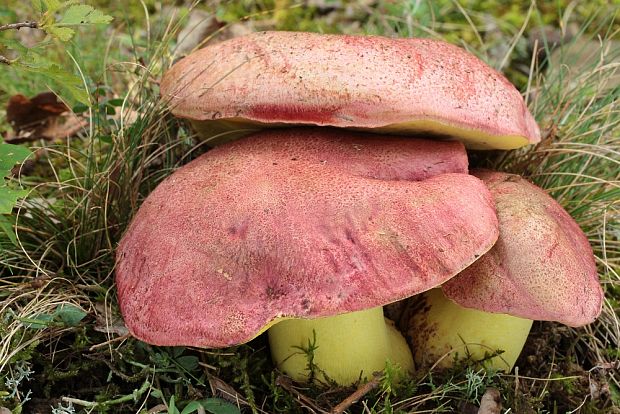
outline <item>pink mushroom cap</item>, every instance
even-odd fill
[[[281,318],[317,318],[384,305],[434,287],[454,276],[491,248],[498,236],[498,225],[491,195],[481,180],[467,174],[467,159],[462,144],[370,135],[343,131],[299,128],[267,131],[215,148],[172,174],[147,197],[126,232],[117,251],[116,280],[120,305],[126,324],[135,337],[154,344],[223,347],[248,341]]]
[[[592,249],[584,233],[570,215],[552,198],[543,190],[517,175],[483,170],[472,173],[485,182],[495,200],[500,229],[500,235],[496,245],[476,262],[442,286],[445,295],[462,306],[495,313],[504,313],[528,319],[557,321],[575,327],[591,323],[601,312],[603,294],[599,281]]]
[[[465,50],[442,41],[406,38],[396,39],[374,36],[329,35],[300,32],[260,32],[214,44],[193,53],[175,64],[165,75],[161,83],[161,95],[168,100],[175,116],[202,122],[223,121],[244,128],[248,123],[261,126],[310,125],[343,127],[357,129],[377,129],[381,132],[406,134],[430,132],[463,140],[468,147],[510,149],[540,141],[540,130],[518,91],[505,77]]]

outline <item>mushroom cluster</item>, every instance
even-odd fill
[[[218,146],[173,173],[146,198],[118,246],[116,274],[119,301],[126,324],[133,336],[153,344],[220,348],[246,342],[267,331],[275,365],[298,381],[330,379],[348,385],[384,368],[387,361],[411,372],[415,364],[432,363],[465,344],[468,354],[507,351],[490,361],[499,368],[511,370],[529,331],[532,319],[559,321],[576,327],[593,321],[600,312],[602,297],[592,251],[584,234],[566,212],[543,191],[518,176],[488,171],[469,172],[466,149],[512,149],[540,141],[539,129],[517,90],[501,75],[461,48],[439,41],[284,32],[264,32],[233,39],[201,49],[178,62],[163,76],[161,93],[175,115],[188,119],[199,133]],[[415,304],[395,317],[409,344],[392,321],[384,317],[383,306],[408,298]]]

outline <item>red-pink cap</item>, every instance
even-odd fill
[[[260,32],[214,44],[191,54],[174,65],[165,75],[161,83],[161,94],[170,104],[173,113],[177,116],[194,120],[243,120],[268,124],[306,124],[354,128],[382,128],[397,125],[399,133],[423,132],[436,129],[427,122],[443,125],[440,131],[465,133],[480,140],[475,146],[495,148],[511,148],[540,141],[540,131],[519,92],[506,78],[473,55],[456,46],[438,40],[405,38],[397,39],[373,36],[328,35],[300,32]]]
[[[274,320],[285,317],[315,318],[375,307],[405,298],[445,282],[491,248],[499,235],[492,197],[481,180],[467,174],[466,156],[462,144],[380,136],[321,128],[311,129],[269,130],[216,148],[173,173],[148,196],[133,220],[118,248],[116,274],[119,302],[127,326],[136,337],[153,344],[222,347],[249,341]]]
[[[489,252],[442,287],[445,295],[462,306],[490,312],[503,313],[530,319],[558,321],[570,326],[581,326],[592,322],[601,312],[603,293],[600,286],[592,249],[584,233],[568,213],[543,190],[517,175],[488,171],[475,171],[474,175],[486,182],[495,200],[500,229],[500,235],[496,244]]]

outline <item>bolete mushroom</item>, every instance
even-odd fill
[[[126,323],[133,336],[153,344],[219,348],[247,342],[273,325],[278,330],[269,338],[276,363],[297,380],[307,379],[306,360],[294,362],[302,347],[307,346],[308,331],[316,338],[314,358],[320,374],[347,385],[383,368],[388,359],[408,370],[412,369],[411,356],[403,338],[384,320],[381,306],[413,295],[447,281],[491,248],[499,235],[492,197],[480,179],[467,174],[466,154],[460,142],[438,142],[331,130],[298,128],[267,131],[217,147],[173,173],[148,196],[133,219],[118,248],[116,274],[119,302]]]
[[[161,95],[168,100],[175,116],[189,119],[199,132],[208,137],[227,130],[248,131],[270,126],[318,125],[370,130],[379,133],[415,134],[430,133],[461,140],[470,148],[485,149],[512,149],[540,141],[540,131],[518,91],[505,77],[471,54],[456,46],[438,40],[405,38],[395,39],[376,36],[327,35],[298,32],[260,32],[211,45],[184,58],[166,73],[161,83]]]
[[[498,350],[506,351],[490,361],[495,368],[511,370],[525,342],[533,320],[557,321],[575,327],[591,323],[601,312],[603,293],[599,282],[592,249],[584,233],[566,211],[544,191],[517,175],[488,171],[476,171],[472,173],[484,181],[495,200],[500,229],[499,239],[491,250],[454,278],[443,284],[441,288],[421,295],[406,316],[416,362],[422,364],[434,363],[443,356],[442,365],[452,364],[454,355],[447,355],[452,351],[458,352],[460,356],[471,355],[479,359]]]

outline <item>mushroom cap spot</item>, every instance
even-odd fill
[[[161,95],[169,102],[174,115],[196,121],[219,121],[240,125],[253,123],[260,127],[304,124],[362,129],[377,129],[381,132],[404,134],[432,132],[462,139],[470,147],[509,149],[540,141],[540,131],[519,92],[504,76],[461,48],[441,41],[426,39],[396,39],[374,36],[328,35],[300,32],[260,32],[214,44],[195,52],[178,62],[165,74],[161,84]]]
[[[461,143],[386,137],[337,130],[300,128],[288,130],[270,130],[215,148],[176,171],[156,188],[142,204],[117,249],[116,281],[121,310],[132,335],[152,344],[221,347],[247,342],[274,320],[288,317],[317,318],[380,306],[437,286],[464,269],[493,245],[499,235],[492,197],[482,182],[467,173],[465,150]]]
[[[486,254],[442,287],[445,295],[462,306],[497,313],[503,313],[535,320],[553,320],[572,326],[581,326],[592,322],[601,312],[603,294],[599,281],[592,249],[584,233],[568,213],[543,190],[517,175],[482,170],[472,173],[485,182],[494,197],[500,226],[500,236],[495,246]]]

